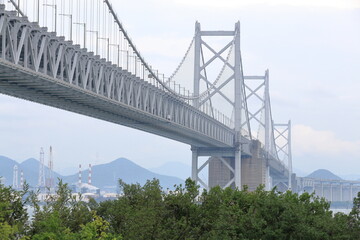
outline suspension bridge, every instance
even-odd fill
[[[240,46],[240,22],[235,23],[234,29],[223,31],[202,30],[199,22],[195,23],[195,33],[186,52],[175,71],[168,77],[156,70],[145,60],[124,28],[111,4],[106,0],[37,0],[17,1],[11,0],[0,5],[0,93],[89,116],[155,134],[190,145],[192,153],[192,171],[191,178],[206,188],[218,185],[222,187],[241,187],[246,184],[251,191],[263,183],[267,189],[277,186],[281,189],[292,189],[293,183],[291,148],[291,122],[280,124],[274,122],[271,110],[268,69],[263,75],[244,75]],[[199,157],[207,157],[203,163],[199,161]],[[207,177],[203,178],[205,170]]]

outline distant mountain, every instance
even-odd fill
[[[172,188],[176,184],[182,184],[185,182],[179,178],[175,177],[158,174],[150,171],[138,165],[127,159],[123,158],[119,158],[109,163],[105,164],[96,165],[92,167],[92,185],[93,185],[102,189],[108,187],[112,187],[114,188],[118,186],[118,179],[122,179],[125,183],[139,183],[142,185],[148,180],[150,180],[154,178],[159,179],[160,183],[163,188]],[[70,183],[76,183],[78,180],[78,174],[74,174],[69,176],[63,177],[64,181]],[[88,170],[82,171],[83,182],[87,181],[88,174]]]
[[[324,179],[333,180],[341,180],[343,179],[334,174],[328,170],[324,169],[319,169],[308,175],[307,177],[312,178]]]
[[[30,158],[26,160],[21,163],[19,163],[16,161],[6,157],[2,156],[0,156],[0,176],[1,176],[5,177],[6,181],[5,180],[5,185],[12,185],[13,183],[13,169],[16,164],[18,167],[18,182],[20,185],[20,179],[21,171],[23,172],[24,178],[27,183],[32,187],[33,187],[37,186],[38,182],[39,168],[39,161],[33,158]],[[44,169],[45,171],[45,178],[47,175],[49,170],[47,166],[46,165]],[[61,175],[55,172],[54,173],[54,178],[57,179],[58,177],[62,177]]]
[[[190,177],[191,175],[191,168],[189,165],[179,162],[168,162],[156,168],[150,168],[149,170],[159,174],[168,175],[174,176],[184,180]]]
[[[39,161],[33,158],[29,158],[21,163],[20,166],[20,170],[23,170],[24,176],[24,178],[29,185],[34,187],[38,185],[39,169]],[[56,182],[57,182],[57,178],[62,178],[63,176],[54,171],[53,174],[55,181]],[[45,179],[47,175],[48,177],[49,169],[47,166],[44,166],[45,175]]]
[[[24,175],[24,179],[26,179],[26,182],[31,186],[36,186],[38,185],[39,167],[39,161],[33,158],[29,158],[21,163],[19,172],[20,174],[20,170],[22,170]]]
[[[118,186],[118,179],[122,179],[125,183],[140,183],[142,186],[146,181],[154,178],[159,179],[161,185],[164,189],[171,188],[176,184],[184,184],[183,180],[179,178],[156,173],[148,170],[140,166],[125,158],[120,158],[106,164],[96,165],[92,167],[92,185],[96,186],[102,189],[108,187],[113,189]],[[13,168],[16,164],[18,167],[19,185],[20,183],[20,172],[23,170],[24,178],[29,185],[34,187],[38,185],[39,165],[39,161],[33,158],[28,159],[19,164],[19,163],[9,158],[0,155],[0,177],[5,177],[6,180],[5,185],[12,185],[13,173]],[[67,176],[62,176],[54,171],[54,178],[57,183],[57,178],[61,178],[65,182],[71,184],[78,182],[78,173]],[[82,182],[88,182],[88,170],[82,171]],[[45,165],[45,175],[47,177],[48,169]]]

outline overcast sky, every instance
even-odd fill
[[[241,20],[241,45],[244,70],[246,75],[262,75],[266,69],[270,69],[270,89],[273,117],[276,122],[286,122],[291,118],[293,126],[293,167],[309,173],[319,168],[326,168],[337,174],[356,174],[360,172],[360,0],[348,1],[310,0],[278,1],[244,0],[145,0],[139,1],[124,0],[112,1],[116,12],[141,53],[149,63],[167,75],[171,74],[183,56],[194,34],[195,21],[199,21],[205,30],[233,30],[235,22]],[[191,157],[190,146],[160,137],[103,121],[13,98],[0,94],[0,155],[4,155],[19,161],[32,157],[38,158],[40,147],[48,148],[52,144],[54,151],[55,170],[65,173],[79,164],[96,164],[108,162],[120,157],[125,157],[145,167],[157,167],[168,161],[177,161],[190,165]]]

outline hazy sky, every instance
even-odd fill
[[[218,1],[212,0],[149,0],[143,1],[124,0],[112,2],[119,17],[138,48],[149,63],[168,75],[172,73],[183,56],[194,34],[195,20],[199,21],[205,30],[232,30],[236,21],[241,20],[241,45],[244,70],[246,75],[256,75],[263,74],[266,68],[270,69],[270,89],[273,117],[276,122],[286,122],[291,118],[293,126],[293,166],[306,172],[310,172],[319,168],[326,168],[338,174],[356,174],[360,172],[360,1],[298,0],[293,1],[229,0]],[[0,155],[4,155],[19,161],[32,157],[38,158],[40,147],[54,146],[55,170],[66,173],[69,168],[76,168],[78,164],[95,164],[108,162],[119,157],[125,157],[145,167],[156,167],[168,161],[179,161],[190,165],[191,157],[190,146],[160,137],[99,120],[21,100],[6,96],[0,94]]]

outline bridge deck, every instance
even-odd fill
[[[194,134],[194,131],[174,122],[154,115],[127,105],[73,85],[50,77],[0,59],[0,92],[5,94],[62,109],[108,121],[152,133],[195,146],[204,147],[229,147],[229,146],[210,137],[199,133]]]

